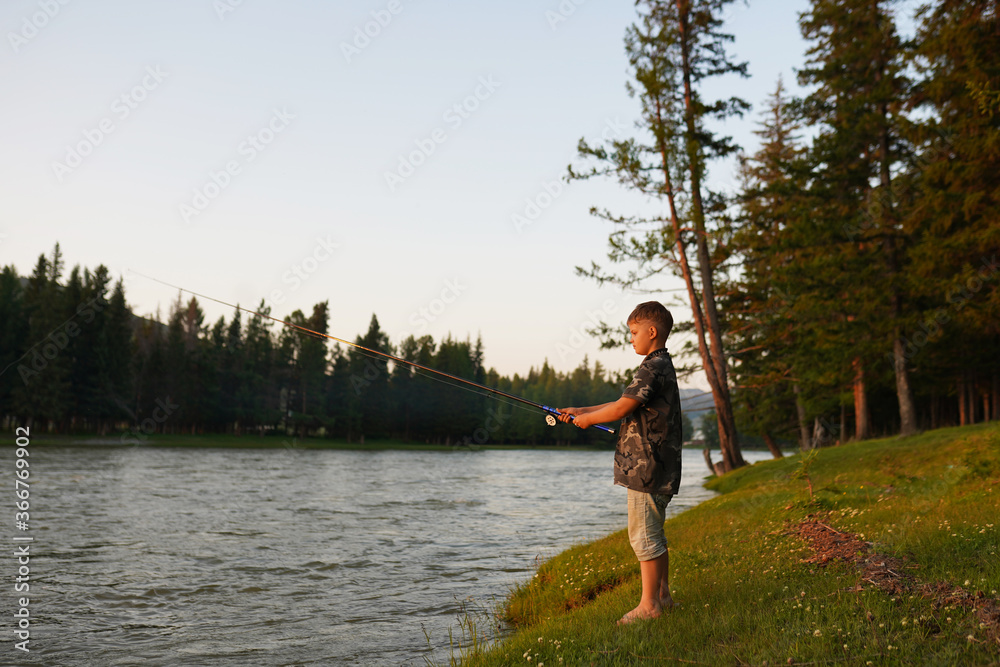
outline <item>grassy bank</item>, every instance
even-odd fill
[[[640,593],[639,569],[623,532],[568,550],[542,565],[532,580],[512,593],[502,613],[515,629],[501,643],[462,650],[462,665],[592,665],[681,664],[733,665],[824,664],[870,665],[1000,665],[997,624],[1000,612],[1000,428],[995,424],[935,431],[908,438],[883,439],[821,450],[813,457],[794,456],[741,469],[709,483],[723,494],[667,521],[673,598],[683,605],[654,620],[617,628],[614,621],[636,604]]]

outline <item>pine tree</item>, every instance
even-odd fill
[[[349,429],[350,437],[357,436],[363,441],[367,437],[384,437],[388,434],[389,382],[388,364],[384,358],[369,354],[352,347],[348,353],[351,391],[347,393],[351,409]],[[392,354],[392,349],[388,337],[381,329],[377,317],[373,314],[366,334],[355,339],[355,343],[366,348]]]
[[[15,409],[18,413],[28,416],[28,426],[41,422],[41,428],[65,429],[72,399],[70,392],[70,359],[66,352],[70,337],[65,325],[72,314],[63,299],[63,288],[58,281],[62,277],[63,263],[60,245],[56,243],[50,260],[41,254],[24,292],[24,306],[28,321],[28,337],[24,355],[18,363],[17,370],[21,381],[12,392]]]
[[[607,146],[591,147],[581,140],[579,154],[602,165],[582,174],[570,169],[570,178],[589,178],[599,175],[615,175],[623,185],[667,203],[667,217],[620,217],[604,211],[593,211],[619,227],[611,236],[609,258],[614,262],[634,262],[639,266],[622,277],[606,274],[596,265],[583,273],[599,281],[630,287],[647,284],[646,280],[668,269],[683,276],[693,314],[697,346],[718,412],[724,470],[743,465],[732,407],[721,318],[716,304],[714,249],[710,247],[710,227],[724,206],[724,197],[705,188],[708,161],[732,154],[737,148],[730,138],[711,132],[707,122],[745,113],[750,104],[737,97],[708,101],[702,97],[702,87],[713,78],[728,75],[747,76],[747,63],[733,63],[726,50],[733,37],[722,31],[722,13],[731,0],[640,0],[640,23],[632,26],[626,34],[626,46],[636,85],[629,84],[629,94],[638,95],[642,104],[641,126],[648,134],[645,144],[635,139],[610,141]],[[697,266],[692,266],[688,255],[693,245]]]
[[[906,356],[926,371],[933,423],[943,418],[939,402],[943,394],[954,392],[959,423],[975,422],[977,417],[1000,418],[1000,364],[996,351],[1000,345],[1000,224],[1000,108],[992,91],[1000,90],[1000,21],[995,2],[986,0],[941,0],[922,7],[913,62],[921,76],[914,102],[925,119],[913,129],[921,152],[908,171],[913,201],[905,225],[918,240],[912,251],[914,289],[922,298],[922,308],[906,344]]]
[[[204,339],[199,344],[200,349],[199,380],[201,397],[199,404],[198,430],[205,428],[213,432],[225,431],[231,424],[231,397],[226,395],[224,388],[227,361],[226,356],[227,326],[224,316],[220,316],[213,326],[209,329]]]
[[[892,353],[901,434],[916,432],[916,413],[904,344],[907,302],[903,264],[908,240],[899,219],[892,175],[907,149],[900,135],[901,111],[909,93],[909,83],[903,73],[905,53],[890,8],[892,0],[813,0],[809,10],[799,18],[803,37],[811,43],[806,67],[798,72],[800,84],[816,87],[801,104],[806,118],[820,130],[812,149],[816,173],[812,184],[821,226],[811,244],[824,254],[813,256],[812,270],[821,270],[834,261],[837,267],[827,285],[832,317],[846,319],[842,322],[829,321],[830,328],[845,332],[828,359],[844,367],[832,379],[832,385],[853,382],[861,422],[865,417],[859,395],[871,364],[885,353]],[[842,359],[842,351],[853,348],[854,354]]]
[[[26,368],[30,369],[30,359],[24,358],[28,333],[28,320],[25,308],[24,293],[16,268],[12,265],[4,267],[0,274],[0,419],[13,414],[13,393],[22,380],[17,367],[27,362]]]
[[[312,315],[307,319],[299,309],[284,319],[294,326],[285,328],[281,331],[278,358],[278,367],[283,369],[280,375],[284,391],[284,409],[289,422],[288,426],[298,435],[305,435],[320,428],[327,429],[330,425],[326,411],[327,401],[328,357],[327,339],[322,335],[327,333],[329,315],[327,302],[322,302],[314,305]],[[313,331],[320,335],[307,334],[303,329]]]
[[[726,314],[729,336],[733,347],[735,395],[740,422],[751,432],[760,433],[779,457],[773,434],[783,434],[796,429],[795,413],[797,397],[793,388],[800,379],[806,353],[799,333],[802,323],[795,308],[799,282],[790,277],[788,268],[795,260],[788,229],[810,214],[801,193],[808,183],[802,162],[804,150],[798,143],[799,124],[789,110],[790,102],[780,79],[770,99],[760,129],[754,131],[763,141],[756,155],[740,159],[742,190],[739,200],[739,212],[729,242],[740,261],[741,271],[733,282],[724,286],[723,310]]]
[[[132,366],[135,350],[133,331],[133,316],[126,302],[123,282],[120,278],[115,284],[103,315],[98,347],[101,384],[99,390],[101,401],[98,414],[101,420],[100,433],[105,435],[114,423],[128,418],[126,406],[134,391],[133,386]]]
[[[167,360],[165,350],[166,326],[161,323],[158,314],[152,319],[142,319],[135,329],[135,356],[132,364],[133,384],[135,393],[132,401],[122,406],[123,411],[128,415],[135,434],[146,418],[150,418],[157,406],[156,401],[166,398],[172,401],[181,398],[175,393],[171,396],[167,387]],[[140,430],[140,435],[148,435]],[[150,421],[151,426],[156,424]],[[132,437],[138,441],[137,436]]]
[[[275,366],[276,360],[275,342],[271,331],[272,323],[266,316],[270,316],[270,308],[263,299],[248,322],[243,347],[244,365],[248,398],[247,415],[250,424],[263,432],[272,428],[276,428],[281,418],[280,401],[280,390],[278,386]]]
[[[299,356],[297,360],[302,380],[301,388],[302,396],[302,412],[310,416],[317,427],[326,425],[325,402],[323,394],[326,385],[328,357],[327,339],[319,336],[307,336],[302,339]],[[328,333],[329,311],[329,302],[325,301],[314,305],[312,313],[305,323],[305,327],[320,334]]]
[[[198,375],[198,366],[200,325],[203,320],[196,299],[192,298],[186,307],[178,293],[178,298],[172,306],[164,343],[164,377],[161,385],[162,395],[148,396],[146,410],[138,416],[142,419],[152,416],[157,400],[170,400],[181,406],[168,422],[156,423],[154,427],[156,431],[167,433],[183,432],[184,427],[193,430],[198,422],[202,379]]]
[[[245,427],[250,399],[247,378],[244,368],[245,360],[243,347],[241,310],[237,304],[237,309],[225,332],[223,353],[220,371],[220,386],[226,430],[239,435]]]
[[[448,443],[467,443],[466,438],[472,439],[483,418],[484,406],[482,398],[455,381],[447,384],[439,383],[440,398],[435,416],[441,427],[440,436]],[[432,365],[435,369],[458,377],[475,381],[476,365],[470,341],[458,342],[449,335],[439,343]]]

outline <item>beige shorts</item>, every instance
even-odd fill
[[[630,543],[639,561],[646,561],[655,559],[667,552],[667,542],[664,531],[665,509],[673,495],[651,494],[628,489],[628,533]]]

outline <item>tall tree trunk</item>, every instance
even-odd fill
[[[938,428],[939,420],[940,400],[935,386],[932,386],[931,390],[930,421],[930,426],[931,430]]]
[[[826,436],[825,429],[818,416],[814,418],[813,432],[811,440],[810,447],[814,449],[821,447]]]
[[[900,435],[914,435],[917,431],[916,412],[906,359],[905,349],[901,329],[897,327],[893,343],[894,351],[893,355],[900,422]],[[893,309],[898,313],[898,307]]]
[[[807,420],[807,415],[804,403],[801,398],[799,385],[797,383],[793,385],[793,390],[796,400],[796,406],[799,430],[799,444],[802,451],[808,450],[810,441]]]
[[[963,373],[958,382],[958,388],[957,392],[958,396],[959,422],[960,427],[968,424],[967,411],[967,402],[966,404],[967,394],[965,376]]]
[[[703,164],[698,149],[696,119],[691,84],[690,39],[689,15],[691,7],[688,0],[676,0],[678,15],[684,92],[687,151],[691,201],[705,318],[711,344],[711,360],[718,383],[712,386],[714,400],[719,422],[720,447],[724,464],[728,470],[745,465],[739,445],[728,382],[727,364],[721,333],[721,326],[714,295],[713,270],[709,254],[704,211],[701,193]]]
[[[994,371],[992,375],[992,396],[993,400],[992,415],[992,419],[996,420],[1000,419],[1000,373]]]
[[[842,403],[841,406],[840,417],[839,432],[837,441],[837,445],[845,443],[846,433],[846,405]]]
[[[899,323],[902,316],[901,295],[898,287],[894,283],[899,271],[895,239],[895,226],[892,202],[888,152],[888,130],[882,133],[881,185],[883,194],[882,209],[886,236],[884,249],[891,287],[890,306],[891,317],[896,324],[893,329],[893,363],[900,422],[900,435],[912,435],[917,432],[916,411],[909,376],[903,330]]]
[[[968,423],[971,425],[976,423],[976,396],[975,379],[968,375],[965,383],[967,394],[966,393]]]
[[[783,458],[783,455],[771,432],[765,431],[763,434],[763,438],[770,452],[775,459]]]
[[[863,440],[870,437],[870,423],[863,364],[859,358],[855,358],[853,362],[855,373],[853,388],[855,419],[855,440]]]
[[[879,169],[881,190],[880,207],[882,230],[885,237],[885,252],[891,292],[891,316],[894,322],[893,357],[900,422],[900,435],[911,435],[917,432],[915,406],[906,363],[904,333],[900,324],[902,295],[895,279],[899,272],[895,235],[897,229],[892,192],[890,141],[890,122],[888,104],[882,101],[878,109],[881,128],[879,135]],[[879,83],[883,78],[886,64],[884,53],[880,51],[876,62],[875,83]],[[882,15],[878,0],[872,0],[872,10],[876,16]]]
[[[726,472],[724,462],[721,461],[714,464],[711,458],[711,450],[707,447],[702,451],[707,465],[710,471],[713,475],[720,476]]]
[[[711,354],[705,341],[705,327],[702,306],[693,283],[693,278],[686,253],[686,246],[684,242],[672,195],[667,198],[670,204],[672,225],[674,230],[679,261],[692,309],[696,336],[703,367],[711,389],[716,407],[716,414],[720,415],[719,408],[720,396],[724,386],[717,374],[715,366],[711,360]],[[724,459],[719,463],[713,465],[720,466],[723,472],[734,469],[731,459],[726,457],[726,445],[723,436],[722,420],[720,416],[720,448]],[[745,465],[741,455],[739,465]],[[726,395],[728,398],[728,390],[726,386]]]
[[[679,262],[691,306],[699,352],[704,370],[713,394],[717,415],[720,415],[720,398],[725,390],[728,397],[728,388],[718,374],[716,365],[713,361],[711,352],[705,340],[705,317],[701,300],[698,295],[693,282],[693,275],[686,251],[686,244],[680,224],[665,145],[661,142],[659,147],[661,156],[661,166],[667,188],[667,198],[672,229]],[[720,418],[720,447],[724,459],[718,464],[708,463],[711,469],[713,465],[721,466],[724,472],[733,469],[732,457],[727,458],[726,453],[727,449]],[[657,123],[663,123],[662,110],[658,102],[656,107]]]
[[[693,282],[693,276],[686,252],[686,246],[677,211],[671,177],[665,147],[660,145],[662,166],[668,191],[667,198],[672,228],[683,280],[684,280],[692,310],[693,318],[700,356],[714,396],[715,388],[718,382],[705,339],[704,317],[700,300]],[[659,107],[657,108],[658,120],[661,120]]]

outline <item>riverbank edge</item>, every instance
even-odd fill
[[[1000,533],[995,522],[1000,513],[1000,424],[994,423],[926,432],[912,437],[864,441],[761,462],[708,481],[706,486],[722,494],[667,520],[673,595],[683,605],[654,620],[617,628],[615,620],[637,603],[641,589],[638,567],[623,531],[568,549],[541,564],[533,578],[516,588],[494,614],[507,628],[493,643],[469,633],[454,647],[452,663],[466,665],[553,664],[863,664],[998,664],[1000,653],[1000,557]],[[807,528],[819,524],[836,543],[860,545],[853,560],[814,540]],[[871,565],[899,562],[896,580],[872,583]]]

